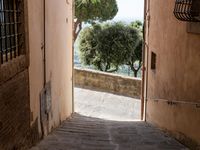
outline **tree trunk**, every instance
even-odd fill
[[[128,67],[128,76],[130,76],[130,67]]]
[[[77,19],[76,23],[75,21],[74,24],[74,32],[73,30],[74,42],[75,42],[78,36],[78,35],[82,29],[82,22]]]
[[[138,70],[134,70],[133,73],[134,71],[134,77],[137,77]]]

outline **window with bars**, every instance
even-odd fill
[[[176,18],[182,21],[195,22],[200,22],[200,0],[176,0],[175,3],[174,14]]]
[[[23,4],[23,0],[0,0],[0,58],[1,62],[0,63],[2,64],[11,60],[17,57],[22,54],[21,53],[23,48],[24,42],[24,31],[23,26],[24,22],[23,15],[23,8],[24,10]]]

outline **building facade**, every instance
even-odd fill
[[[44,136],[60,125],[62,121],[69,117],[73,111],[73,49],[73,0],[0,0],[0,18],[1,22],[0,57],[0,150],[27,149],[39,141]],[[143,91],[145,107],[144,113],[147,121],[165,130],[182,142],[191,147],[196,148],[200,146],[200,132],[199,128],[200,120],[200,62],[200,44],[199,23],[190,23],[177,20],[173,13],[175,4],[175,0],[145,0],[145,57],[144,61],[145,73]]]
[[[49,132],[60,124],[64,120],[70,116],[72,112],[72,42],[73,44],[72,31],[73,26],[72,23],[72,1],[38,0],[1,0],[0,7],[1,11],[0,15],[1,19],[1,39],[0,90],[0,149],[26,149],[31,146]]]
[[[146,108],[146,120],[167,131],[181,141],[190,146],[197,147],[200,143],[200,132],[199,128],[200,120],[200,81],[200,31],[200,23],[193,23],[185,21],[179,21],[174,15],[175,0],[169,0],[165,1],[157,0],[146,0],[146,11],[145,19],[146,23],[145,27],[146,31],[145,36],[145,41],[146,65],[145,63],[146,71],[146,79],[145,96],[147,101]]]

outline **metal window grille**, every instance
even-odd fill
[[[0,63],[2,64],[11,60],[14,58],[15,58],[21,54],[21,49],[23,49],[23,45],[24,41],[23,36],[24,36],[22,28],[23,28],[23,0],[0,0],[0,53],[1,61]]]
[[[175,4],[174,13],[175,17],[180,20],[182,21],[195,22],[200,22],[200,0],[176,0]]]

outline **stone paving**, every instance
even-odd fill
[[[48,136],[35,147],[30,150],[184,150],[188,149],[172,138],[165,134],[161,131],[146,123],[142,121],[138,121],[135,119],[139,116],[129,121],[128,122],[130,116],[129,114],[130,110],[127,110],[128,114],[124,119],[120,117],[115,121],[110,117],[114,117],[118,114],[125,113],[124,109],[121,109],[120,113],[110,115],[100,114],[106,110],[110,110],[105,112],[110,112],[112,107],[105,107],[101,100],[101,106],[99,110],[95,113],[98,117],[91,117],[93,110],[89,112],[82,112],[86,115],[75,113],[73,114],[71,119],[67,120],[58,128],[54,132]],[[87,94],[85,92],[85,96],[82,97],[82,99],[86,99],[88,95],[92,99],[98,98],[99,93],[93,94],[95,95]],[[83,90],[79,89],[75,89],[76,92],[80,92],[77,94],[82,94],[84,95],[84,91],[91,92],[95,92],[93,91]],[[79,100],[79,102],[75,108],[80,112],[84,111],[80,108],[76,108],[81,105]],[[102,93],[104,98],[108,93]],[[93,109],[93,104],[88,106]],[[113,107],[119,108],[113,103]],[[116,95],[107,95],[117,97]],[[78,96],[76,97],[75,93],[75,98],[80,97]],[[106,116],[108,118],[102,118]],[[131,103],[130,101],[126,103]],[[82,102],[83,104],[86,102]],[[124,108],[128,108],[127,106]]]
[[[141,111],[141,101],[137,99],[135,99],[128,97],[117,95],[109,93],[102,92],[85,89],[77,88],[75,88],[74,91],[75,111],[80,114],[91,117],[100,118],[109,120],[122,121],[128,121],[139,120],[141,119],[140,115]]]

